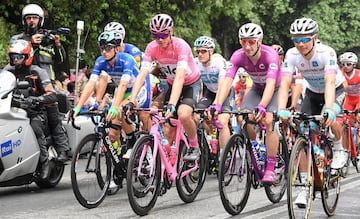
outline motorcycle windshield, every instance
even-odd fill
[[[15,88],[16,84],[16,79],[14,75],[10,72],[5,70],[1,70],[0,75],[0,98],[2,98],[2,96]]]

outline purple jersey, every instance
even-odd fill
[[[276,51],[272,47],[264,45],[259,46],[261,50],[261,54],[260,58],[255,65],[251,61],[244,52],[242,48],[235,51],[231,57],[230,62],[232,63],[232,67],[228,69],[226,77],[234,78],[239,67],[243,67],[250,76],[253,81],[253,86],[263,89],[265,88],[267,78],[271,78],[276,80],[276,87],[279,87],[281,76],[280,60],[278,55]]]

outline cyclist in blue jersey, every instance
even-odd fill
[[[96,89],[96,101],[98,105],[100,105],[107,83],[108,76],[110,76],[118,86],[115,92],[114,100],[109,110],[108,120],[112,120],[113,123],[120,123],[120,118],[121,106],[128,102],[128,98],[130,97],[133,83],[138,74],[139,70],[134,58],[130,55],[126,53],[121,53],[117,52],[117,46],[116,31],[106,31],[101,33],[98,39],[101,52],[102,55],[96,59],[93,71],[87,84],[77,104],[72,113],[76,116],[89,97],[94,91],[97,81],[100,81]],[[150,80],[148,76],[136,99],[138,106],[143,107],[149,107],[151,94],[150,89]],[[135,137],[134,128],[126,122],[122,122],[122,128],[126,134],[128,152],[123,157],[124,159],[128,159],[131,151],[130,149],[135,143]],[[120,130],[110,129],[109,134],[110,138],[113,140],[115,145],[119,145],[120,139]],[[145,127],[152,125],[151,124],[147,124],[148,120],[143,119],[148,117],[139,115]]]

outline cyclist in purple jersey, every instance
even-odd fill
[[[188,137],[191,148],[184,157],[185,160],[192,161],[197,160],[200,156],[200,150],[197,137],[196,124],[192,116],[195,105],[199,98],[200,90],[200,74],[195,63],[190,46],[183,39],[173,36],[173,20],[168,14],[156,14],[151,20],[149,24],[150,31],[155,39],[147,45],[139,74],[134,84],[130,101],[127,105],[127,112],[133,108],[135,99],[139,91],[141,84],[145,81],[145,76],[149,74],[153,60],[158,63],[161,70],[166,76],[169,88],[165,94],[163,105],[167,108],[165,115],[168,118],[176,114],[180,120]],[[168,125],[163,131],[170,144],[175,138],[175,134]]]
[[[277,92],[280,81],[280,64],[279,57],[276,51],[272,48],[270,46],[262,45],[263,33],[262,29],[259,25],[252,23],[247,23],[240,27],[239,32],[239,37],[242,48],[234,52],[230,60],[232,66],[227,72],[226,77],[221,87],[222,92],[220,94],[217,100],[216,109],[219,114],[221,111],[221,107],[225,100],[237,71],[241,66],[245,69],[253,80],[253,85],[250,91],[245,96],[240,110],[252,111],[256,108],[258,109],[258,113],[255,117],[256,121],[262,121],[266,127],[267,167],[262,181],[265,183],[272,183],[276,180],[274,171],[274,167],[276,160],[276,154],[278,149],[279,141],[278,137],[272,130],[273,111],[277,109]],[[253,141],[255,138],[255,134],[253,130],[249,130],[253,137]]]

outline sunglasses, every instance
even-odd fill
[[[26,21],[27,20],[34,19],[39,19],[39,16],[35,15],[27,15],[29,16],[25,16]]]
[[[246,76],[242,75],[240,75],[240,78],[246,78]]]
[[[208,50],[204,49],[200,49],[202,50],[196,50],[196,53],[199,54],[204,54],[208,52]]]
[[[297,44],[301,43],[301,42],[305,44],[306,43],[310,42],[311,41],[313,37],[294,37],[296,38],[292,38],[293,42]]]
[[[354,64],[350,63],[343,63],[343,66],[352,66]]]
[[[17,59],[18,60],[24,59],[26,55],[22,54],[11,54],[11,59],[13,60]]]
[[[153,37],[156,39],[165,39],[170,35],[166,33],[159,33],[157,34],[153,34]]]
[[[244,46],[248,44],[251,46],[255,45],[257,43],[258,39],[241,39],[240,42],[242,46]]]
[[[112,49],[116,46],[112,44],[108,44],[106,45],[100,45],[100,49],[101,51],[105,50],[107,52],[111,51],[111,49]]]

